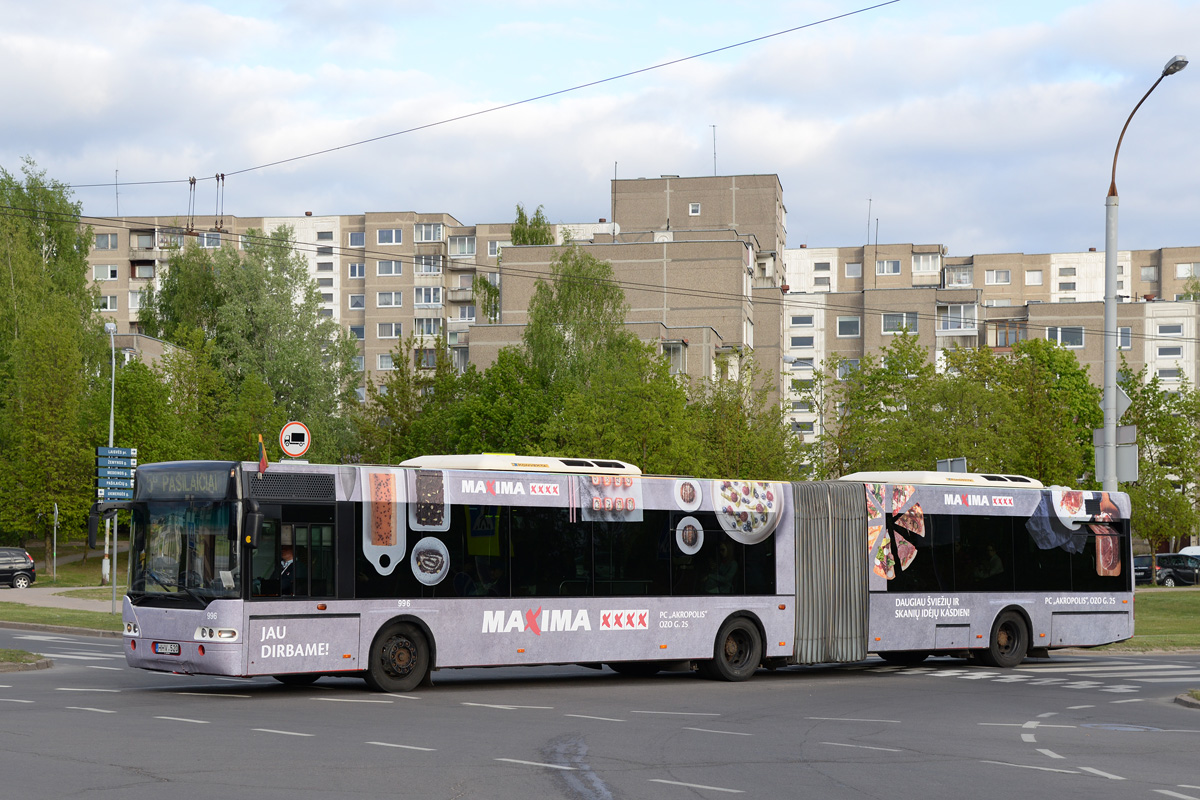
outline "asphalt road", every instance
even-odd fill
[[[1005,671],[970,666],[961,660],[935,659],[917,668],[895,669],[875,660],[853,665],[763,671],[742,685],[709,682],[690,674],[665,674],[643,680],[575,667],[436,672],[435,687],[403,696],[370,694],[360,680],[326,678],[309,687],[291,688],[267,679],[244,680],[157,674],[126,669],[119,640],[0,629],[0,645],[45,653],[56,661],[53,669],[0,674],[0,797],[103,800],[177,797],[332,798],[711,798],[741,795],[778,798],[1049,798],[1200,798],[1200,712],[1172,703],[1174,696],[1200,684],[1200,654],[1144,656],[1058,656]]]

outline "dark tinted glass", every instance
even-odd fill
[[[668,511],[644,510],[641,522],[592,522],[595,577],[594,592],[596,596],[629,595],[664,595],[670,593],[670,568],[668,542]]]
[[[571,521],[568,508],[511,507],[510,512],[512,583],[512,596],[589,596],[592,590],[591,524]]]

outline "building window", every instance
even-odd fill
[[[384,245],[399,245],[403,243],[402,233],[402,229],[379,229],[377,232],[377,244]]]
[[[419,223],[414,226],[414,240],[417,242],[437,242],[442,240],[442,223]]]
[[[331,288],[333,285],[333,278],[318,278],[318,286],[324,288]]]
[[[814,288],[828,291],[831,285],[829,276],[814,276]]]
[[[876,265],[876,275],[896,275],[900,274],[900,260],[877,260]]]
[[[399,307],[402,306],[402,292],[379,292],[377,295],[377,308]]]
[[[1118,349],[1125,350],[1130,350],[1132,347],[1132,327],[1118,327]]]
[[[1158,326],[1158,335],[1163,336],[1182,336],[1182,324],[1166,324]]]
[[[377,358],[378,370],[385,371],[394,370],[393,356],[390,354],[379,354]]]
[[[355,387],[355,394],[359,402],[365,403],[366,399],[366,389],[363,387]]]
[[[812,327],[814,324],[814,315],[796,315],[791,317],[791,325],[794,327]]]
[[[448,249],[450,257],[468,257],[476,255],[476,236],[450,236],[448,242]]]
[[[348,233],[348,247],[361,248],[365,247],[365,231],[352,231]]]
[[[219,248],[221,245],[221,234],[218,232],[201,232],[197,235],[200,248],[210,249]]]
[[[810,369],[814,369],[815,365],[815,358],[795,358],[790,365],[793,370]]]
[[[322,308],[318,310],[318,315],[322,317],[332,317],[332,309],[326,308]],[[330,300],[326,302],[331,302]]]
[[[700,215],[701,211],[701,203],[697,202],[689,203],[689,216],[696,216]]]
[[[511,242],[503,241],[488,241],[488,257],[498,257],[504,247],[511,245]]]
[[[352,279],[358,279],[365,278],[365,262],[351,262],[349,265],[349,277]]]
[[[992,307],[1010,307],[1012,304],[1012,298],[992,298],[985,301],[985,305]]]
[[[144,291],[140,290],[132,290],[128,292],[128,311],[137,311],[141,309],[144,298]]]
[[[977,310],[975,304],[957,304],[937,307],[937,329],[944,332],[959,331],[972,331],[976,329],[976,314]]]
[[[1058,285],[1058,291],[1063,292],[1071,292],[1076,291],[1076,282],[1073,281],[1069,282],[1060,282]]]
[[[442,257],[439,255],[417,255],[414,259],[414,273],[420,275],[436,275],[442,273]]]
[[[458,308],[458,320],[465,322],[474,322],[476,315],[476,305],[465,305]]]
[[[333,256],[333,248],[330,246],[318,246],[316,249],[316,255],[320,257],[321,256]]]
[[[119,269],[117,265],[95,265],[93,268],[94,281],[109,281],[118,279]]]
[[[985,285],[1011,285],[1011,270],[985,270]]]
[[[814,271],[821,272],[829,272],[831,266],[830,262],[815,262],[814,265]]]
[[[1027,340],[1027,334],[1025,324],[1013,321],[1001,321],[996,323],[995,327],[996,331],[996,347],[1012,347],[1019,341]]]
[[[894,334],[906,330],[911,333],[916,333],[918,330],[918,314],[915,312],[891,312],[882,314],[882,334]]]
[[[417,307],[440,307],[442,302],[441,295],[441,287],[416,287],[414,290],[414,301]]]
[[[914,254],[912,258],[912,270],[914,274],[931,273],[936,273],[940,268],[940,255],[936,254]]]
[[[1157,354],[1159,358],[1168,358],[1173,357],[1177,358],[1182,357],[1182,346],[1171,346],[1167,347],[1158,347]]]
[[[400,338],[402,329],[402,323],[395,323],[390,322],[386,323],[379,323],[377,327],[377,338],[382,339],[393,339]]]
[[[418,349],[414,351],[414,363],[417,368],[431,369],[436,367],[437,359],[437,351],[434,349]]]
[[[1025,286],[1039,286],[1043,285],[1043,274],[1042,270],[1026,270],[1025,275]]]
[[[348,296],[349,300],[349,309],[354,310],[358,310],[365,309],[365,295],[361,294],[351,294]]]
[[[98,297],[96,309],[98,311],[117,311],[117,296],[113,295],[111,296],[106,295]]]
[[[1176,278],[1180,279],[1184,279],[1200,277],[1200,263],[1179,263],[1175,265],[1176,269]]]
[[[434,336],[438,335],[441,329],[441,318],[421,318],[419,317],[414,319],[414,331],[417,335],[426,336]]]
[[[861,336],[861,318],[858,316],[839,316],[837,319],[837,336],[840,338],[854,338]]]
[[[850,263],[846,263],[845,268],[845,276],[848,278],[862,278],[862,266],[861,262],[852,262]]]
[[[1175,381],[1179,380],[1180,372],[1179,368],[1159,368],[1157,371],[1157,375],[1160,380],[1171,381]]]
[[[1140,274],[1142,282],[1148,282],[1153,283],[1158,281],[1158,267],[1154,266],[1145,266],[1140,268]]]
[[[333,231],[317,231],[317,241],[333,241]]]
[[[382,260],[377,262],[377,276],[396,276],[402,274],[402,262],[395,260]]]
[[[798,433],[813,433],[815,424],[813,421],[798,421],[793,424],[793,430]]]
[[[322,303],[332,303],[334,299],[333,293],[321,293]]]
[[[94,250],[115,250],[118,246],[118,234],[114,233],[103,233],[96,234]]]
[[[791,406],[793,411],[798,412],[810,412],[812,408],[811,401],[805,400],[793,400]]]
[[[1061,267],[1058,271],[1059,277],[1076,277],[1076,267]]]
[[[1046,330],[1046,339],[1057,342],[1063,346],[1070,349],[1078,349],[1084,347],[1084,330],[1082,326],[1073,326],[1069,327],[1048,327]]]
[[[317,272],[333,272],[333,262],[317,262]]]
[[[353,325],[349,327],[349,332],[352,338],[360,341],[365,339],[365,326],[361,325]]]
[[[844,359],[839,362],[837,370],[837,376],[839,380],[844,380],[851,374],[858,369],[859,363],[859,359]]]
[[[361,372],[365,370],[365,357],[361,355],[352,358],[352,363],[354,367],[355,371]]]
[[[973,268],[968,266],[945,267],[945,286],[948,288],[969,288],[973,286]]]
[[[790,346],[793,348],[799,348],[806,349],[814,347],[815,337],[811,336],[794,336],[790,338]]]

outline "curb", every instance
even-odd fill
[[[1175,697],[1174,702],[1188,708],[1200,710],[1200,701],[1187,694],[1182,694]]]
[[[29,630],[45,632],[113,638],[122,638],[122,631],[111,631],[77,627],[51,625],[36,623],[28,623],[13,621],[0,621],[0,628],[12,628],[22,630]]]
[[[46,658],[42,658],[35,662],[29,663],[0,663],[0,673],[47,669],[53,666],[54,662],[50,659]]]

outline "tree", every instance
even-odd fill
[[[516,207],[516,219],[510,229],[510,238],[513,245],[550,245],[555,243],[555,237],[553,229],[544,214],[543,206],[539,205],[532,217],[528,216],[522,204],[518,203]]]

